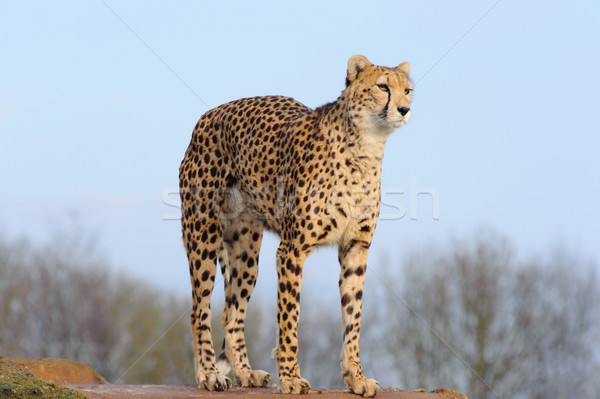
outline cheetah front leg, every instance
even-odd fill
[[[278,294],[277,296],[278,312],[277,316],[279,329],[278,347],[273,352],[273,356],[277,363],[278,369],[278,375],[279,391],[283,393],[304,394],[310,392],[310,385],[308,381],[300,377],[300,369],[297,362],[298,342],[297,332],[300,307],[300,294],[302,279],[302,270],[304,262],[308,254],[293,244],[282,241],[277,251]]]
[[[353,393],[367,397],[372,397],[376,395],[379,389],[379,384],[376,380],[368,379],[364,376],[359,356],[359,344],[361,324],[361,314],[363,287],[365,278],[368,249],[370,242],[359,240],[351,240],[348,245],[340,246],[339,251],[339,258],[341,269],[339,284],[342,310],[342,318],[344,329],[343,337],[344,341],[341,357],[341,375]]]

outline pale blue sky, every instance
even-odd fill
[[[408,212],[402,219],[380,220],[372,248],[371,267],[378,268],[377,255],[387,251],[394,260],[418,246],[444,241],[449,235],[468,235],[481,226],[490,226],[511,238],[522,255],[542,254],[560,240],[592,260],[600,260],[600,156],[599,94],[600,90],[600,3],[596,1],[483,1],[293,2],[180,2],[91,0],[5,2],[0,8],[0,232],[12,237],[24,234],[38,238],[67,223],[69,213],[77,212],[84,224],[101,235],[101,243],[117,266],[173,290],[189,293],[189,277],[178,222],[162,219],[178,211],[163,204],[163,196],[177,187],[177,171],[197,119],[210,107],[244,96],[279,94],[291,96],[313,107],[335,99],[343,88],[347,58],[361,53],[377,64],[393,66],[409,60],[415,85],[412,121],[389,139],[385,155],[382,184],[387,203],[396,202]],[[337,287],[336,251],[326,249],[309,260],[304,276],[315,286]],[[432,220],[432,199],[426,195],[418,196],[418,220],[410,219],[411,181],[416,188],[429,187],[439,198],[439,221]],[[275,238],[266,239],[261,261],[263,273],[274,277]],[[396,208],[383,206],[382,214],[401,216]],[[315,281],[327,275],[325,284]]]

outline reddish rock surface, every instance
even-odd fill
[[[297,399],[305,398],[330,399],[356,399],[361,397],[352,394],[343,389],[333,389],[313,390],[307,395],[284,395],[277,393],[276,388],[258,388],[254,389],[242,388],[237,388],[224,392],[211,392],[194,387],[147,385],[118,385],[105,384],[101,385],[70,385],[69,388],[82,393],[90,399],[124,399],[128,398],[145,399],[157,398],[172,399],[214,398],[231,399],[251,398],[256,399],[282,399],[286,397]],[[384,389],[377,394],[376,399],[468,399],[463,395],[454,391],[443,389],[430,392],[410,392],[391,389]]]
[[[3,361],[12,363],[28,371],[40,380],[56,384],[65,385],[69,388],[82,394],[91,399],[153,399],[157,398],[172,399],[214,398],[231,399],[251,398],[256,399],[280,399],[287,397],[298,399],[304,398],[333,399],[356,399],[361,397],[351,394],[345,389],[314,389],[307,395],[284,395],[277,393],[276,388],[237,388],[224,392],[212,392],[194,387],[154,385],[115,385],[106,383],[105,379],[90,366],[82,362],[60,359],[48,359],[28,360],[0,357]],[[445,389],[436,390],[431,392],[410,392],[390,388],[381,390],[375,398],[382,399],[468,399],[463,395],[457,392]]]

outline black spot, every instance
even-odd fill
[[[348,325],[345,329],[344,336],[347,336],[353,329],[353,325],[352,324]]]
[[[291,259],[288,259],[286,263],[286,269],[287,269],[293,272],[295,269],[295,268]]]
[[[341,300],[341,304],[342,306],[346,306],[349,302],[350,300],[350,296],[349,298],[348,294],[344,294]]]
[[[204,271],[202,274],[202,281],[206,281],[208,280],[210,276],[210,272],[208,271]]]

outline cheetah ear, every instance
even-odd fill
[[[367,60],[367,58],[361,55],[355,55],[349,59],[348,64],[348,68],[346,82],[346,86],[348,86],[356,79],[360,72],[361,72],[367,67],[372,64]]]
[[[404,62],[395,68],[407,76],[411,75],[410,74],[411,68],[409,63],[408,62]]]

